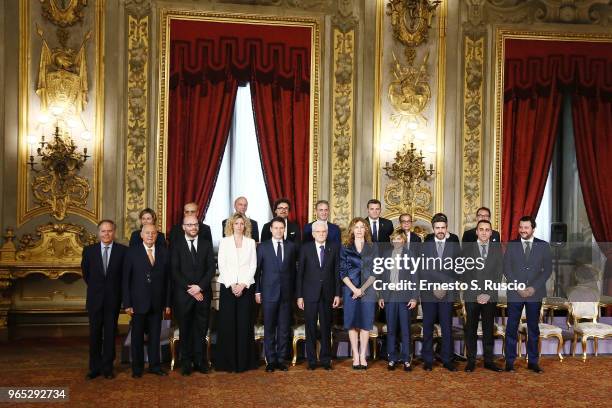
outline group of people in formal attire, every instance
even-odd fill
[[[524,307],[527,315],[529,368],[539,373],[537,342],[539,311],[552,263],[548,244],[533,237],[535,222],[530,216],[522,217],[519,228],[521,246],[512,245],[503,253],[498,233],[491,228],[490,211],[484,206],[477,211],[477,227],[465,232],[461,243],[456,235],[448,232],[448,219],[443,213],[435,214],[431,221],[433,232],[423,239],[412,231],[412,215],[401,214],[398,228],[381,216],[381,202],[375,199],[367,202],[367,216],[351,219],[343,241],[340,226],[329,222],[329,202],[322,200],[316,203],[316,220],[301,228],[289,220],[291,202],[281,198],[273,204],[274,217],[259,230],[257,222],[246,215],[248,203],[244,196],[234,201],[235,213],[222,222],[223,236],[219,244],[216,267],[210,227],[198,219],[198,204],[185,204],[181,223],[173,226],[167,239],[156,229],[156,212],[147,208],[140,212],[141,229],[133,232],[128,248],[115,241],[115,222],[103,219],[98,225],[99,242],[84,248],[82,260],[83,277],[87,285],[87,307],[90,329],[90,354],[88,380],[100,376],[112,378],[118,315],[122,306],[131,317],[131,340],[132,377],[137,378],[144,374],[144,334],[148,332],[148,372],[161,376],[168,375],[160,366],[160,336],[162,320],[172,315],[178,323],[180,338],[179,348],[181,374],[208,373],[209,364],[203,341],[208,332],[212,295],[212,281],[218,268],[219,302],[213,367],[218,371],[240,372],[257,368],[259,359],[254,336],[255,305],[259,304],[263,313],[265,368],[267,372],[288,370],[291,324],[294,307],[303,311],[306,331],[305,354],[308,369],[332,369],[331,339],[333,310],[342,307],[344,327],[348,333],[354,370],[366,369],[370,332],[373,328],[377,306],[384,311],[387,328],[387,368],[392,370],[401,365],[405,371],[411,371],[410,328],[413,313],[420,301],[423,321],[422,357],[424,370],[431,370],[434,362],[434,324],[439,323],[441,331],[440,357],[445,368],[454,372],[452,328],[453,305],[458,295],[458,291],[408,289],[401,292],[375,289],[377,279],[392,283],[425,279],[440,283],[454,281],[459,275],[449,268],[422,268],[414,272],[397,266],[386,268],[381,277],[372,272],[375,257],[396,256],[446,258],[465,256],[484,259],[484,269],[467,273],[460,279],[501,281],[502,276],[525,284],[525,290],[508,291],[508,320],[506,336],[506,371],[514,371],[518,327]],[[493,331],[497,297],[496,291],[478,290],[464,293],[466,314],[465,335],[468,362],[465,371],[475,370],[478,324],[482,320],[484,367],[496,371],[503,371],[493,362]],[[317,357],[317,340],[321,348]]]

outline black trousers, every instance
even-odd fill
[[[148,354],[149,370],[155,371],[160,369],[160,340],[162,315],[162,311],[156,311],[150,310],[146,313],[135,313],[132,317],[131,343],[132,363],[132,371],[135,373],[142,373],[144,366],[144,342],[145,324],[148,328]]]
[[[186,368],[192,365],[206,367],[208,364],[207,356],[204,350],[204,340],[208,330],[211,300],[211,295],[207,294],[202,302],[190,302],[186,305],[181,306],[180,313],[177,317],[179,325],[180,341],[179,345],[180,349],[181,363],[182,367]]]
[[[309,364],[316,364],[316,358],[317,322],[319,322],[320,330],[320,341],[321,347],[319,359],[322,364],[329,364],[331,361],[331,334],[332,312],[332,301],[321,299],[317,302],[304,302],[305,329],[306,331],[306,353]]]
[[[101,373],[108,374],[112,372],[115,355],[115,341],[117,330],[117,321],[119,313],[119,309],[101,307],[98,311],[88,311],[89,321],[89,370],[93,373]]]
[[[493,361],[494,357],[493,353],[494,345],[494,320],[496,307],[495,303],[489,302],[485,304],[480,304],[476,302],[465,302],[466,312],[466,322],[464,330],[468,361],[475,362],[477,351],[477,333],[479,320],[482,319],[482,323],[483,341],[482,339],[484,361],[488,363]]]

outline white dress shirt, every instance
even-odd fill
[[[221,239],[219,246],[218,257],[218,267],[219,273],[218,282],[224,285],[228,288],[233,284],[240,283],[245,284],[247,288],[255,282],[254,278],[257,266],[256,246],[254,239],[243,236],[241,248],[237,248],[235,244],[233,235]]]
[[[197,253],[198,243],[198,238],[197,234],[195,238],[192,238],[186,234],[185,233],[185,238],[187,243],[188,249],[191,250],[191,245],[190,241],[194,240],[193,241],[193,245]]]

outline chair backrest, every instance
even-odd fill
[[[599,311],[599,293],[594,289],[592,287],[579,285],[572,288],[568,291],[568,299],[570,302],[570,312],[575,321],[582,319],[589,319],[595,322],[597,319]]]

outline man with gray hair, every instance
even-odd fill
[[[246,217],[246,212],[248,208],[248,202],[245,196],[240,196],[235,199],[234,204],[234,209],[236,213],[240,213]],[[251,225],[251,238],[255,240],[255,242],[259,242],[259,231],[257,222],[253,219],[249,218]],[[227,219],[222,221],[222,236],[225,237],[225,227]]]
[[[312,370],[316,369],[316,359],[317,321],[319,322],[321,337],[320,363],[327,370],[331,370],[331,352],[330,348],[331,340],[332,309],[340,306],[341,283],[339,277],[340,255],[340,244],[328,239],[328,224],[320,219],[312,223],[312,234],[314,241],[304,243],[299,255],[296,283],[297,306],[304,311],[305,317],[306,341],[306,353],[308,361],[308,369]]]

